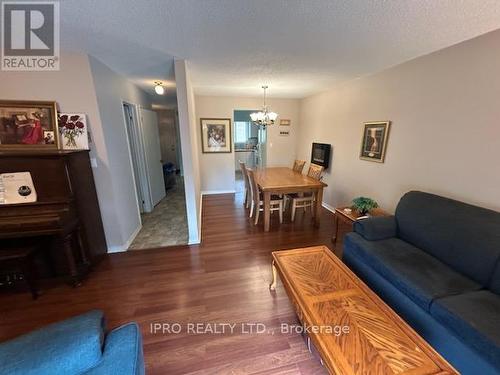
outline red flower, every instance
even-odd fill
[[[59,117],[59,126],[64,127],[66,125],[68,118],[68,116],[67,115],[63,115]]]
[[[73,122],[69,122],[66,124],[66,128],[70,129],[71,130],[75,128],[75,124]]]
[[[84,128],[84,124],[80,121],[76,122],[76,127],[80,129],[83,129]]]
[[[79,120],[80,118],[80,116],[78,115],[74,115],[70,117],[70,120],[73,122],[75,122]]]

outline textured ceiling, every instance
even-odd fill
[[[260,86],[265,83],[270,86],[269,95],[277,97],[303,97],[326,89],[337,83],[373,73],[414,58],[500,28],[500,0],[248,0],[62,0],[61,5],[62,28],[61,28],[62,47],[91,53],[116,70],[143,84],[150,92],[153,80],[173,81],[172,56],[189,60],[195,93],[203,94],[252,96],[261,94]]]

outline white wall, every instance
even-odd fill
[[[324,180],[330,186],[325,190],[324,201],[333,206],[347,204],[356,196],[363,195],[372,197],[391,212],[403,193],[414,188],[435,193],[498,210],[500,205],[500,30],[394,67],[375,75],[359,79],[325,92],[302,100],[300,126],[296,153],[301,158],[308,160],[312,141],[318,141],[333,144],[333,163]],[[392,120],[385,165],[358,159],[364,121]]]
[[[146,93],[124,77],[120,75],[95,58],[90,55],[89,60],[97,99],[99,107],[104,144],[108,157],[105,167],[108,171],[109,175],[107,198],[113,201],[113,212],[108,214],[109,226],[118,227],[118,232],[108,244],[109,252],[125,251],[141,227],[141,220],[137,204],[136,191],[129,147],[123,110],[123,101],[140,106],[147,109],[151,109],[151,99]]]
[[[276,125],[268,127],[267,161],[267,166],[292,166],[295,155],[296,134],[299,118],[299,107],[300,101],[296,99],[270,99],[266,100],[271,109],[279,114],[278,119],[291,119],[291,127],[281,127],[290,131],[290,136],[278,136],[280,126]],[[234,146],[232,153],[218,154],[203,154],[199,145],[198,151],[200,159],[200,174],[202,191],[207,193],[220,192],[230,192],[235,190],[235,178],[234,167],[235,163]],[[201,140],[200,118],[230,118],[233,123],[233,110],[261,110],[263,101],[263,97],[229,97],[207,96],[196,96],[196,125],[197,137]]]
[[[179,127],[185,189],[186,206],[188,223],[189,238],[188,241],[190,245],[201,242],[201,209],[200,166],[198,153],[199,147],[198,135],[196,131],[196,115],[194,94],[190,78],[188,66],[185,60],[175,60],[174,64],[176,81],[178,107]]]

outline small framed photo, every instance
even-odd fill
[[[56,102],[50,101],[26,101],[0,100],[0,149],[58,149],[58,138],[57,108]]]
[[[364,128],[360,155],[360,159],[384,163],[387,143],[390,127],[390,121],[381,121],[379,122],[370,122],[364,123]]]
[[[217,118],[201,118],[200,120],[202,144],[202,153],[232,153],[231,123],[231,119]]]
[[[280,119],[280,124],[278,125],[283,126],[290,126],[291,124],[291,120],[289,119]]]
[[[55,135],[54,131],[44,131],[43,134],[44,140],[46,145],[47,144],[55,144]]]

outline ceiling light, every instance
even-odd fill
[[[278,117],[278,114],[269,110],[268,106],[266,104],[266,90],[269,86],[262,86],[264,93],[264,97],[263,110],[258,112],[252,113],[250,115],[252,122],[264,128],[269,125],[273,125]]]
[[[154,86],[155,92],[159,95],[163,95],[165,91],[165,89],[162,84],[162,82],[158,82],[160,81],[156,82],[155,83],[155,88]]]

